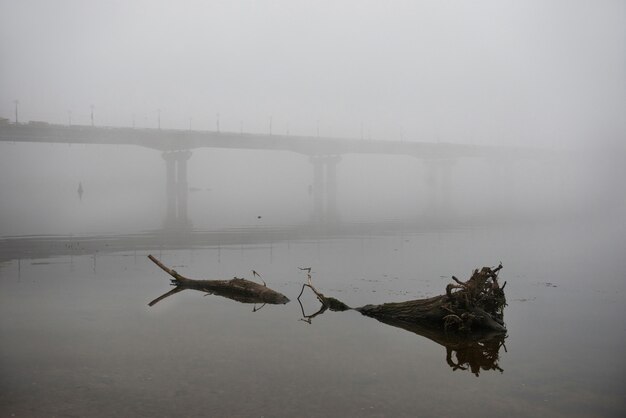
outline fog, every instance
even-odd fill
[[[585,219],[609,219],[621,224],[625,206],[622,179],[626,178],[622,155],[559,154],[541,158],[505,160],[463,159],[452,161],[426,161],[409,156],[347,154],[337,165],[337,212],[339,222],[403,222],[409,224],[456,226],[477,226],[503,222],[527,223]],[[160,229],[164,224],[167,203],[165,165],[160,152],[133,146],[1,143],[0,161],[0,221],[3,235],[42,234],[89,234],[137,232]],[[312,165],[306,156],[283,151],[262,151],[197,149],[188,161],[188,214],[192,228],[203,230],[239,227],[259,227],[306,224],[315,220],[315,201],[309,189],[314,182]],[[81,198],[76,191],[80,183],[85,191]]]
[[[39,121],[68,125],[91,125],[92,112],[94,126],[207,130],[266,134],[356,138],[369,140],[511,146],[540,150],[536,157],[515,156],[501,160],[461,159],[450,162],[430,162],[409,156],[345,154],[337,167],[337,207],[342,221],[411,221],[436,217],[466,224],[479,223],[486,219],[529,220],[620,214],[624,204],[623,159],[626,124],[626,5],[620,1],[498,1],[458,2],[398,1],[391,4],[371,1],[177,2],[155,1],[0,1],[0,117],[19,122]],[[139,231],[161,228],[165,210],[165,165],[158,151],[129,146],[4,143],[0,143],[0,235]],[[196,149],[188,163],[189,217],[194,228],[209,229],[224,226],[250,226],[306,223],[311,219],[313,170],[307,156],[281,151]],[[84,197],[76,196],[79,183],[84,187]]]
[[[622,0],[413,0],[383,1],[361,0],[180,0],[0,0],[0,416],[298,416],[319,417],[508,416],[626,416],[626,328],[621,324],[626,300],[626,3]],[[256,304],[269,288],[292,300],[286,305]],[[344,304],[351,306],[377,305],[391,315],[367,319],[367,309],[334,309]],[[177,278],[227,279],[211,284],[171,280],[166,272]],[[255,280],[250,285],[231,276]]]
[[[315,135],[319,126],[321,136],[370,137],[376,139],[555,146],[585,143],[621,142],[625,132],[626,7],[622,1],[479,1],[470,3],[446,1],[396,1],[391,4],[373,1],[211,1],[110,1],[106,2],[5,0],[0,1],[0,115],[13,119],[14,100],[18,100],[21,119],[67,123],[70,113],[74,124],[90,124],[90,106],[94,104],[96,125],[131,126],[156,128],[159,108],[162,127],[187,129],[190,123],[194,129],[216,129],[218,115],[221,130],[267,132],[271,117],[274,133]]]

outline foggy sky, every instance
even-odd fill
[[[20,119],[67,123],[71,112],[73,124],[89,124],[89,106],[94,104],[96,125],[132,126],[156,128],[158,108],[164,128],[192,129],[216,129],[217,113],[223,131],[268,132],[271,117],[274,133],[315,135],[318,124],[321,136],[371,137],[376,139],[560,146],[590,142],[621,143],[626,131],[626,3],[621,0],[564,1],[362,1],[168,1],[0,0],[0,116],[14,119],[14,99],[19,99]]]

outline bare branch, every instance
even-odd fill
[[[148,304],[148,306],[152,306],[164,299],[168,297],[177,293],[178,293],[185,289],[181,287],[177,287],[173,289],[155,299]]]
[[[254,270],[252,270],[253,276],[256,276],[260,278],[263,283],[263,284],[266,288],[267,286],[265,282],[262,278],[260,274]]]
[[[259,308],[256,308],[256,304],[254,304],[253,309],[252,313],[253,312],[256,312],[262,309],[266,304],[267,303],[263,303]]]
[[[148,255],[148,258],[152,261],[159,267],[178,281],[182,282],[189,279],[181,275],[174,270],[169,268],[166,266],[155,257],[151,255]]]

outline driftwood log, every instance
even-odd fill
[[[506,304],[504,289],[506,282],[500,287],[498,280],[498,273],[502,268],[501,264],[496,268],[484,267],[480,270],[475,270],[468,281],[463,282],[452,276],[455,283],[448,284],[446,288],[446,294],[425,299],[365,306],[353,308],[334,298],[325,296],[312,285],[311,280],[310,268],[303,270],[308,270],[308,283],[303,285],[298,300],[307,286],[312,290],[322,305],[319,311],[311,315],[305,315],[303,310],[304,320],[308,322],[313,318],[327,310],[336,311],[342,311],[353,309],[364,315],[375,318],[386,323],[394,322],[394,326],[416,324],[422,327],[444,330],[453,330],[468,333],[480,330],[487,330],[505,334],[506,329],[503,319],[503,311]]]
[[[236,277],[230,280],[199,280],[191,279],[181,275],[177,272],[161,263],[156,257],[148,254],[148,258],[163,270],[173,277],[171,283],[175,288],[150,302],[148,306],[152,306],[164,299],[183,290],[188,289],[198,290],[207,294],[217,295],[238,301],[242,303],[261,304],[285,304],[290,301],[286,296],[266,286],[265,282],[259,284],[249,280]],[[256,271],[253,271],[253,275],[261,277]]]

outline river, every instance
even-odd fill
[[[306,157],[293,154],[197,149],[189,161],[188,206],[190,222],[181,229],[162,229],[166,203],[165,163],[158,152],[129,147],[5,144],[0,149],[0,416],[192,416],[245,417],[558,416],[626,416],[626,324],[626,214],[623,190],[624,167],[618,154],[581,154],[573,159],[518,161],[496,167],[477,160],[431,166],[411,157],[345,156],[337,167],[337,208],[340,218],[313,222],[312,164]],[[311,268],[312,282],[319,291],[353,307],[422,298],[442,294],[453,275],[466,281],[473,269],[500,264],[508,305],[503,313],[508,331],[505,339],[482,338],[469,341],[391,326],[353,311],[316,313],[321,306],[309,289],[297,298],[308,278],[302,268]],[[292,300],[285,305],[251,305],[187,289],[148,307],[148,303],[171,289],[168,275],[146,258],[149,253],[187,277],[212,279],[249,278],[255,269],[269,286]]]
[[[0,264],[0,376],[0,414],[4,416],[284,416],[623,416],[626,411],[624,385],[626,378],[624,304],[626,300],[626,233],[623,218],[590,222],[575,221],[446,229],[438,228],[380,227],[374,231],[364,224],[351,234],[279,239],[272,238],[272,229],[245,231],[257,237],[252,243],[217,244],[209,238],[195,240],[194,246],[158,246],[159,237],[146,237],[122,251],[107,250],[109,243],[90,248],[81,240],[47,238],[49,248],[66,248],[47,255],[11,257]],[[352,306],[420,298],[442,293],[452,274],[466,280],[473,269],[502,262],[508,302],[504,318],[509,331],[504,341],[454,349],[426,337],[367,318],[354,311],[325,313],[305,322],[297,298],[307,275],[298,267],[311,267],[315,288]],[[188,289],[149,307],[148,302],[170,289],[168,276],[147,259],[149,252],[188,277],[205,278],[251,277],[254,268],[270,286],[292,299],[287,305],[249,305]],[[301,299],[306,316],[318,311],[319,304],[307,290]]]

